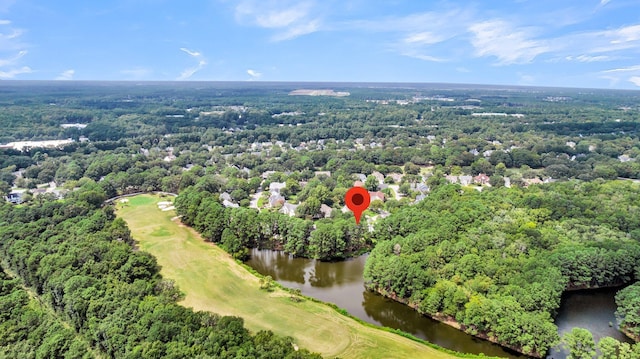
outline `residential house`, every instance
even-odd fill
[[[623,162],[628,162],[634,160],[631,157],[625,154],[618,156],[619,161],[625,163]]]
[[[471,176],[457,176],[447,175],[449,176],[445,176],[446,180],[450,183],[458,183],[462,186],[468,186],[473,183],[473,177]]]
[[[480,174],[473,178],[474,183],[482,185],[486,185],[489,184],[489,176],[483,173]]]
[[[538,184],[542,184],[543,182],[542,180],[536,177],[537,178],[529,179],[523,179],[523,180],[525,187],[528,187],[529,185]]]
[[[424,194],[425,193],[429,191],[429,186],[424,183],[411,183],[410,186],[411,190],[418,191]]]
[[[367,176],[361,173],[357,173],[353,175],[355,176],[357,180],[364,182],[366,181],[366,178]]]
[[[385,183],[384,182],[385,176],[381,173],[377,171],[375,171],[372,173],[372,177],[373,176],[377,179],[379,184]]]
[[[224,207],[233,208],[238,208],[239,206],[239,204],[235,203],[225,199],[222,203]]]
[[[271,194],[278,194],[282,191],[280,190],[286,187],[286,183],[284,182],[271,182],[269,186],[269,190]]]
[[[322,176],[331,177],[331,171],[315,171],[315,176],[318,177]]]
[[[459,183],[463,186],[467,186],[472,184],[473,182],[473,177],[469,175],[467,176],[459,176]]]
[[[322,204],[320,208],[320,211],[324,218],[330,218],[331,215],[333,210],[332,208],[325,204]]]
[[[449,183],[454,184],[458,183],[458,176],[450,175],[446,175],[445,178]]]
[[[270,207],[274,208],[280,206],[282,206],[285,202],[285,198],[279,194],[277,192],[276,194],[272,194],[270,195],[268,200],[269,204]]]
[[[23,202],[24,198],[24,196],[27,192],[27,190],[21,189],[15,189],[17,190],[13,190],[4,198],[9,202],[15,204],[19,204]]]
[[[47,189],[45,188],[37,188],[35,189],[34,189],[30,192],[32,193],[34,197],[45,194],[47,191]]]
[[[384,202],[385,198],[385,194],[379,191],[369,191],[370,201],[372,202],[375,200],[379,200],[383,202]]]
[[[394,183],[398,183],[397,184],[401,182],[404,176],[403,174],[395,173],[391,173],[387,175],[389,176],[393,179]]]
[[[296,209],[297,209],[299,205],[288,203],[284,203],[279,211],[279,212],[290,216],[291,217],[295,216]]]

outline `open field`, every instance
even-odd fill
[[[364,325],[326,305],[308,300],[296,303],[289,299],[290,294],[280,289],[270,293],[259,289],[259,279],[233,260],[226,252],[214,245],[204,242],[195,231],[182,225],[174,219],[175,211],[161,211],[156,203],[168,199],[150,195],[131,197],[127,203],[116,203],[117,214],[126,221],[141,249],[154,255],[162,267],[161,273],[164,277],[175,280],[186,296],[182,304],[197,310],[204,310],[226,315],[242,316],[245,320],[245,324],[251,331],[270,330],[281,335],[291,336],[299,346],[321,354],[326,357],[359,358],[456,358],[454,356],[401,336]]]

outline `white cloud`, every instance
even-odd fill
[[[405,52],[402,55],[426,61],[435,62],[446,62],[447,60],[443,58],[441,58],[434,56],[419,53]]]
[[[610,86],[614,86],[619,83],[625,80],[634,84],[640,87],[640,64],[631,66],[615,68],[599,72],[600,78],[604,79],[609,80]]]
[[[602,75],[604,76],[599,76],[600,79],[608,80],[609,82],[609,86],[612,87],[616,86],[620,81],[621,80],[617,77],[613,76],[608,76]]]
[[[153,72],[149,69],[140,67],[136,67],[136,68],[121,70],[120,73],[126,76],[128,80],[139,80],[147,78]]]
[[[0,59],[0,67],[4,67],[14,65],[18,62],[18,60],[27,54],[27,50],[21,50],[15,55],[8,58],[2,59]]]
[[[256,14],[256,22],[259,26],[269,28],[278,28],[290,26],[295,23],[305,18],[308,12],[308,4],[303,3],[292,8],[279,10],[274,10],[261,14]]]
[[[609,53],[618,52],[626,50],[640,50],[640,25],[632,25],[610,30],[584,32],[586,33],[571,34],[554,39],[557,44],[576,52],[579,51],[588,54]]]
[[[290,27],[284,31],[273,36],[272,39],[274,41],[281,41],[293,39],[297,37],[319,31],[320,25],[319,20],[311,20],[309,22],[295,26]]]
[[[15,78],[17,75],[34,72],[29,66],[22,65],[20,68],[22,60],[28,52],[25,45],[21,42],[20,38],[24,31],[21,29],[16,29],[11,27],[11,21],[5,19],[0,21],[0,26],[3,26],[3,30],[0,34],[0,53],[3,58],[0,58],[0,79],[10,79]],[[10,2],[0,0],[0,12],[3,5],[10,6]]]
[[[9,33],[0,33],[0,38],[9,40],[18,38],[19,37],[23,34],[23,31],[19,29],[11,29],[11,32]]]
[[[634,25],[630,26],[626,26],[616,30],[604,32],[610,34],[614,39],[610,42],[616,44],[621,43],[634,42],[640,40],[640,25]]]
[[[430,32],[423,32],[415,33],[411,34],[404,38],[404,42],[408,44],[424,44],[428,45],[438,43],[444,41],[447,37]]]
[[[32,73],[33,71],[30,67],[26,66],[16,69],[11,69],[7,71],[0,71],[0,79],[12,79],[16,76],[21,74]]]
[[[247,72],[247,73],[251,78],[252,79],[257,79],[261,77],[262,75],[263,74],[252,69],[248,69]]]
[[[195,73],[203,69],[207,65],[207,61],[201,53],[197,51],[190,50],[186,48],[180,48],[180,50],[186,53],[198,61],[198,65],[184,69],[176,79],[176,80],[181,81],[187,80],[191,78]]]
[[[615,57],[607,56],[603,55],[595,56],[588,55],[582,54],[584,55],[574,56],[566,56],[565,59],[569,61],[587,62],[593,62],[610,61],[615,59]]]
[[[525,29],[521,29],[515,28],[503,20],[491,20],[473,24],[469,27],[469,31],[474,34],[471,43],[475,48],[477,56],[495,56],[498,60],[498,65],[521,64],[532,62],[537,56],[552,51],[544,40],[538,40],[532,39],[532,34]]]
[[[318,31],[321,26],[320,18],[312,15],[312,10],[316,4],[312,1],[295,1],[289,0],[283,1],[265,0],[243,0],[235,7],[235,15],[237,22],[246,23],[264,28],[275,30],[277,31],[272,37],[272,41],[282,41],[291,39]]]
[[[379,19],[350,21],[346,24],[355,29],[376,32],[387,32],[400,33],[405,35],[404,40],[413,38],[418,39],[423,38],[429,35],[433,37],[439,37],[446,39],[466,31],[465,29],[470,22],[474,14],[473,9],[467,9],[456,8],[440,11],[430,11],[412,14],[405,16],[391,16]]]
[[[519,85],[531,85],[535,83],[535,77],[531,75],[518,72],[517,74],[519,79],[518,82]]]
[[[75,73],[75,70],[73,69],[69,69],[64,71],[60,74],[60,75],[55,78],[55,80],[72,80]]]
[[[630,72],[640,72],[640,65],[636,65],[634,66],[633,66],[618,68],[602,71],[604,73],[611,73]]]
[[[199,52],[190,50],[186,48],[180,48],[180,50],[194,57],[198,58],[202,56],[203,55]]]
[[[390,33],[392,38],[387,41],[386,48],[403,56],[410,57],[432,62],[444,62],[454,57],[453,53],[457,50],[446,50],[444,46],[433,48],[440,44],[452,40],[466,33],[475,11],[468,8],[448,8],[443,10],[416,13],[405,16],[390,16],[378,19],[350,21],[344,24],[349,30],[379,33]],[[452,46],[451,49],[457,49],[460,47]]]
[[[609,3],[610,2],[612,1],[610,0],[601,0],[600,3],[601,6],[603,6]]]
[[[21,51],[25,49],[26,45],[23,44],[20,39],[24,32],[24,30],[11,27],[11,21],[7,20],[0,20],[0,26],[3,26],[2,31],[0,31],[0,52],[15,51]]]

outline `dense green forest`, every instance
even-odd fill
[[[148,254],[134,250],[129,232],[123,220],[115,218],[112,207],[99,208],[106,195],[95,183],[89,182],[62,201],[42,201],[28,206],[16,207],[6,204],[0,205],[0,249],[2,265],[17,275],[11,280],[3,272],[0,299],[2,308],[1,345],[6,356],[25,358],[73,358],[92,357],[88,344],[96,353],[112,358],[181,358],[190,357],[303,358],[320,357],[303,350],[295,351],[291,339],[278,337],[269,332],[249,333],[243,326],[242,318],[221,316],[205,312],[196,312],[175,303],[182,295],[172,281],[161,278],[155,259]],[[37,304],[20,286],[20,280],[43,304]],[[46,308],[52,308],[52,313],[47,312]]]
[[[529,354],[541,355],[561,340],[553,323],[563,291],[630,284],[616,298],[623,331],[636,338],[640,335],[637,262],[640,256],[640,212],[634,179],[640,179],[640,92],[625,91],[419,84],[390,84],[190,83],[25,83],[8,81],[0,88],[0,193],[18,198],[19,205],[2,204],[0,218],[2,265],[16,299],[15,310],[33,310],[41,322],[71,325],[58,339],[45,335],[28,355],[55,341],[60,348],[80,348],[84,344],[111,356],[206,352],[211,356],[278,350],[284,355],[307,355],[290,351],[289,339],[265,333],[248,334],[240,319],[192,312],[175,304],[180,293],[159,276],[154,258],[134,250],[126,228],[102,202],[107,198],[135,192],[162,191],[177,193],[176,208],[183,221],[242,260],[253,247],[283,250],[294,255],[325,260],[339,260],[371,250],[365,273],[369,289],[403,302],[437,319],[458,323],[465,332],[496,341]],[[358,181],[376,196],[359,227],[349,211],[343,211],[345,192]],[[351,93],[347,97],[288,96],[296,88],[330,88]],[[19,146],[18,141],[69,140],[68,144],[52,147],[39,142]],[[22,350],[34,338],[18,336],[8,346]],[[29,290],[43,300],[39,307],[24,295]],[[173,325],[151,330],[155,318]],[[161,303],[165,311],[152,311],[150,302]],[[197,338],[212,338],[206,349]]]
[[[21,285],[20,280],[12,278],[1,270],[0,275],[0,305],[1,309],[0,330],[0,357],[5,358],[89,358],[93,356],[87,343],[72,330],[66,326],[64,322],[57,319],[55,315],[50,312],[44,304],[33,298],[29,294]]]
[[[446,185],[432,191],[427,199],[415,206],[404,208],[377,223],[374,238],[377,242],[367,262],[365,279],[371,289],[405,302],[428,315],[457,321],[470,333],[484,335],[517,348],[528,354],[542,354],[559,339],[553,321],[563,290],[623,285],[636,279],[640,257],[640,219],[637,199],[638,185],[625,182],[563,182],[525,190],[504,188],[487,191],[463,190],[457,185]]]

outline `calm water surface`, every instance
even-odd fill
[[[402,330],[417,337],[455,351],[511,358],[526,358],[498,345],[473,337],[444,324],[421,315],[409,307],[365,290],[363,280],[363,270],[367,255],[340,262],[323,262],[301,258],[294,258],[282,252],[254,249],[247,264],[262,274],[271,276],[284,286],[301,289],[302,293],[320,300],[333,303],[346,310],[352,315],[373,324]],[[603,336],[612,336],[620,340],[627,339],[615,329],[615,303],[613,299],[616,290],[609,289],[592,292],[574,292],[564,296],[556,323],[561,334],[576,326],[589,329],[597,339]],[[550,353],[549,358],[565,358],[566,354],[559,350],[555,350]],[[614,327],[609,326],[610,321]]]

